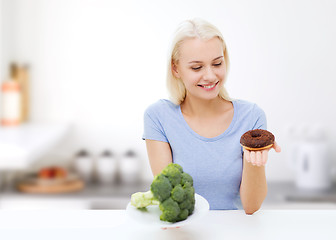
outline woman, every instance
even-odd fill
[[[246,101],[230,99],[224,87],[228,72],[229,64],[228,52],[223,37],[216,27],[200,19],[183,22],[177,30],[173,41],[171,54],[169,58],[167,81],[168,89],[171,96],[171,101],[162,99],[148,107],[144,116],[145,129],[143,137],[146,141],[147,151],[152,171],[155,176],[167,165],[172,162],[180,164],[184,170],[193,177],[195,190],[199,194],[207,199],[210,205],[210,209],[237,209],[242,206],[247,214],[252,214],[259,209],[266,196],[267,188],[265,169],[269,149],[255,152],[243,150],[240,144],[240,138],[242,134],[251,129],[266,129],[266,118],[264,112],[255,104]],[[276,152],[281,152],[280,147],[275,143],[273,147]]]

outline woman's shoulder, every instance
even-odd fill
[[[165,113],[165,112],[174,110],[175,111],[178,109],[179,105],[174,104],[174,103],[167,99],[160,99],[155,102],[149,105],[146,110],[145,112],[149,114],[158,113]]]
[[[251,129],[259,128],[266,129],[266,117],[265,113],[262,108],[261,108],[255,103],[249,101],[243,100],[234,100],[232,104],[236,105],[237,113],[237,117],[236,121],[240,122],[241,123],[237,125],[242,125],[247,124],[248,126],[249,131]]]
[[[259,107],[258,104],[257,104],[253,102],[241,99],[235,99],[231,101],[234,103],[240,112],[251,113],[261,113],[263,112],[262,108]]]

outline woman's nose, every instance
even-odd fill
[[[206,80],[211,81],[216,80],[216,74],[214,73],[214,69],[210,68],[212,67],[207,67],[206,69],[205,67],[204,77],[203,75],[204,80]]]

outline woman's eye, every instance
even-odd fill
[[[201,66],[197,67],[191,67],[193,68],[191,69],[196,71],[201,69],[203,67]]]
[[[221,62],[213,64],[215,66],[219,66],[223,63]]]

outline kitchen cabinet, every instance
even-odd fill
[[[336,232],[334,228],[334,221],[336,218],[336,210],[261,210],[251,215],[246,215],[242,210],[213,211],[209,211],[204,217],[179,228],[163,229],[149,225],[143,225],[130,219],[127,215],[125,210],[103,210],[99,211],[81,210],[57,211],[28,211],[0,210],[0,229],[2,238],[15,239],[59,239],[135,239],[139,240],[144,239],[149,240],[153,239],[157,240],[166,239],[186,240],[190,239],[195,240],[239,239],[242,240],[246,239],[250,240],[277,239],[336,239]]]
[[[12,127],[0,127],[0,169],[13,170],[27,168],[33,161],[37,160],[53,148],[57,143],[63,139],[68,130],[68,126],[64,124],[59,125],[55,124],[21,124],[23,125]]]

